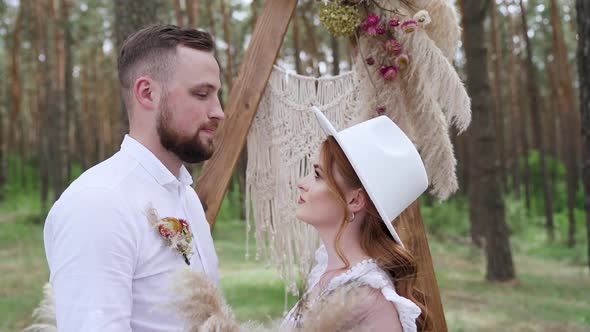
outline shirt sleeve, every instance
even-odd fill
[[[50,271],[50,282],[54,290],[56,311],[57,327],[60,332],[99,331],[131,331],[130,322],[132,306],[132,283],[137,257],[137,237],[138,233],[130,207],[124,208],[124,204],[109,191],[102,189],[85,189],[57,203],[48,216],[44,232],[45,248]]]

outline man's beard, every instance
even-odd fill
[[[214,147],[212,138],[207,139],[204,143],[199,137],[199,131],[207,124],[203,124],[195,133],[192,137],[183,137],[171,126],[172,120],[172,111],[167,101],[167,97],[163,97],[160,107],[160,114],[157,123],[157,130],[162,146],[169,151],[175,154],[181,161],[188,163],[198,163],[210,159],[214,151]]]

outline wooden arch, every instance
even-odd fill
[[[258,18],[253,34],[238,75],[230,92],[225,109],[226,118],[218,131],[217,138],[218,148],[210,160],[204,163],[201,174],[196,182],[196,189],[205,209],[208,222],[213,226],[232,175],[242,150],[266,85],[279,52],[291,18],[295,11],[297,0],[266,0]],[[419,272],[418,286],[425,295],[425,301],[436,332],[446,332],[447,328],[438,287],[435,276],[429,247],[423,222],[420,213],[417,200],[405,211],[404,216],[396,226],[404,243],[417,259]]]

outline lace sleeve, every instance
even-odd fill
[[[322,274],[326,270],[327,262],[327,253],[325,248],[323,244],[315,251],[315,261],[316,261],[315,265],[312,269],[308,277],[307,284],[307,289],[312,289],[319,280]]]
[[[380,290],[385,299],[393,304],[398,312],[400,322],[404,332],[417,332],[416,320],[421,313],[420,308],[414,303],[408,299],[399,295],[396,291],[394,286],[385,272],[380,269],[375,263],[369,261],[359,265],[350,271],[348,275],[339,276],[333,279],[342,278],[342,280],[337,280],[337,284],[341,284],[346,280],[355,279],[368,286],[376,290]]]
[[[394,286],[381,272],[374,271],[363,276],[363,281],[368,285],[376,289],[380,289],[385,299],[394,304],[398,313],[400,322],[404,332],[416,332],[417,330],[416,320],[421,313],[420,308],[414,303],[408,299],[399,295],[396,291]]]

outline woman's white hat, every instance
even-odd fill
[[[363,186],[395,241],[403,245],[391,222],[426,190],[428,186],[428,180],[425,168],[421,158],[414,145],[399,127],[389,118],[385,116],[380,116],[360,123],[338,132],[318,107],[313,106],[312,109],[320,125],[325,133],[334,137],[352,165]]]

